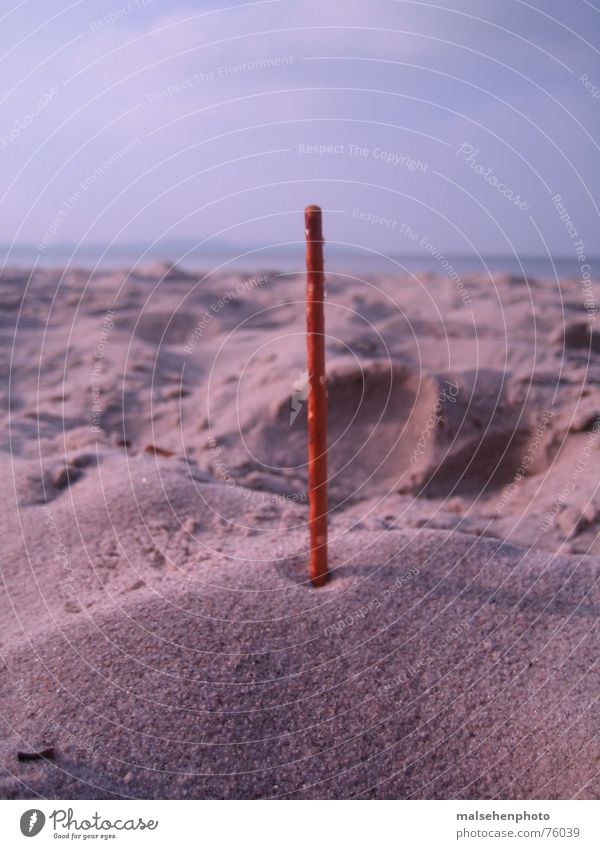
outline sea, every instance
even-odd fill
[[[57,268],[74,267],[92,269],[134,268],[148,266],[157,262],[175,263],[184,270],[203,273],[236,271],[251,272],[262,270],[289,272],[302,271],[304,267],[304,245],[268,246],[242,248],[231,246],[216,250],[185,244],[159,244],[151,246],[131,243],[114,245],[54,245],[42,252],[31,246],[0,246],[1,268]],[[348,250],[335,244],[326,246],[326,268],[333,272],[356,274],[382,273],[389,274],[431,274],[464,278],[478,274],[508,274],[526,278],[585,278],[597,280],[600,274],[600,257],[587,258],[583,264],[574,257],[469,255],[447,253],[385,254],[370,250]]]

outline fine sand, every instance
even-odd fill
[[[2,368],[2,585],[0,603],[0,795],[5,798],[598,798],[600,791],[599,555],[600,341],[593,308],[600,291],[577,280],[537,280],[482,274],[458,282],[438,276],[329,274],[327,295],[331,580],[319,590],[307,583],[306,396],[303,274],[194,274],[163,264],[131,271],[5,271],[0,279]]]

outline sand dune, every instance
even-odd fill
[[[600,681],[597,663],[600,380],[599,340],[587,317],[580,282],[477,276],[465,281],[469,304],[447,278],[329,275],[327,326],[331,493],[331,582],[317,591],[307,583],[304,280],[301,274],[197,275],[166,263],[131,271],[6,271],[0,283],[3,392],[0,489],[3,498],[0,705],[2,726],[0,792],[4,797],[389,798],[594,798],[600,793],[598,722]],[[16,753],[54,747],[53,759],[20,762]]]

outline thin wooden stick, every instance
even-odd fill
[[[327,398],[325,365],[324,280],[322,221],[321,208],[312,204],[305,209],[306,259],[307,277],[307,344],[309,387],[307,408],[308,430],[308,483],[310,546],[310,578],[315,587],[321,586],[327,581],[327,513],[328,509],[327,494]]]

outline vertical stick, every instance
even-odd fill
[[[307,277],[307,344],[309,387],[307,410],[308,428],[308,486],[310,542],[310,577],[314,587],[322,586],[327,578],[327,401],[325,369],[324,282],[322,223],[321,208],[312,204],[305,209],[306,259]]]

